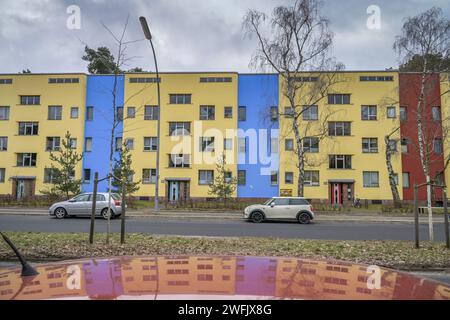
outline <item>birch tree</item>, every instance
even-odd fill
[[[421,165],[423,171],[426,179],[427,195],[427,205],[430,241],[434,241],[432,210],[432,181],[430,169],[430,151],[428,140],[426,134],[427,131],[425,118],[427,113],[429,114],[426,91],[430,89],[430,81],[433,73],[443,72],[441,63],[437,66],[431,63],[430,58],[437,55],[442,57],[444,60],[448,58],[450,49],[450,20],[443,16],[443,11],[439,8],[434,7],[414,17],[407,18],[404,23],[400,35],[397,36],[393,47],[402,59],[409,60],[414,57],[420,60],[420,64],[422,68],[419,72],[421,77],[419,97],[415,111],[417,114],[417,125],[418,147]]]
[[[307,151],[304,147],[305,138],[313,137],[322,140],[327,134],[328,119],[331,115],[330,110],[319,110],[319,121],[307,123],[300,125],[304,113],[309,111],[311,106],[315,106],[327,96],[330,88],[340,81],[337,72],[343,70],[344,66],[336,62],[331,56],[333,34],[329,29],[329,21],[320,14],[321,0],[298,0],[291,6],[279,6],[274,9],[270,17],[264,13],[256,10],[249,10],[244,18],[243,29],[248,37],[257,39],[258,48],[252,58],[251,63],[252,67],[264,70],[269,69],[278,73],[281,78],[281,93],[289,104],[288,115],[286,110],[279,110],[279,116],[287,116],[293,119],[288,130],[295,136],[294,146],[298,171],[297,192],[300,197],[304,196],[305,167],[307,163]]]

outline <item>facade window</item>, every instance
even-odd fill
[[[127,149],[130,150],[134,150],[134,138],[128,138],[126,139],[125,140],[125,144]]]
[[[320,184],[319,175],[319,171],[305,171],[304,178],[304,182],[303,182],[305,186],[319,186]]]
[[[238,138],[238,153],[242,154],[246,154],[246,139],[244,138]]]
[[[215,106],[200,106],[200,120],[215,120]]]
[[[199,184],[202,185],[207,185],[211,184],[214,180],[214,171],[212,170],[199,170]]]
[[[233,140],[229,138],[225,138],[224,141],[224,150],[233,150]]]
[[[388,141],[388,147],[391,152],[395,152],[399,151],[397,149],[397,140],[394,140],[392,139]]]
[[[5,178],[6,170],[5,168],[0,168],[0,183],[4,183],[5,182]]]
[[[277,121],[278,119],[278,107],[274,106],[270,107],[270,115],[271,121]]]
[[[434,153],[439,155],[443,153],[443,149],[442,140],[441,138],[435,138],[433,141],[433,143]]]
[[[409,151],[409,140],[405,138],[402,138],[401,141],[401,151],[403,154],[407,154]]]
[[[436,185],[440,186],[444,186],[444,177],[442,173],[436,173],[435,181],[434,181]]]
[[[303,115],[303,120],[310,121],[318,120],[318,107],[317,105],[313,105],[311,106],[303,106],[302,117]]]
[[[378,138],[363,138],[362,141],[362,152],[365,153],[378,153]]]
[[[244,106],[240,106],[238,110],[238,120],[241,121],[246,121],[246,107]]]
[[[13,83],[13,79],[0,79],[0,85],[12,84]]]
[[[363,172],[363,186],[366,188],[372,188],[379,187],[379,172]]]
[[[278,172],[276,171],[272,171],[271,174],[270,179],[272,187],[273,186],[279,185],[278,184]]]
[[[190,94],[171,94],[169,95],[170,99],[170,104],[191,104],[191,100],[192,95]]]
[[[0,137],[0,151],[7,151],[8,147],[8,137]]]
[[[231,183],[233,178],[232,176],[232,172],[230,171],[225,171],[224,174],[224,178],[226,183]]]
[[[77,147],[77,138],[70,138],[69,143],[70,148],[72,149],[76,149]]]
[[[432,107],[432,117],[434,121],[440,121],[441,119],[441,108],[439,106],[436,106]]]
[[[46,151],[59,151],[60,149],[60,137],[47,137],[46,140]]]
[[[294,140],[292,139],[285,139],[285,151],[293,151],[294,149]]]
[[[117,115],[116,113],[117,117],[117,121],[121,122],[122,120],[123,122],[124,114],[124,108],[122,106],[118,106],[116,109]]]
[[[278,138],[271,138],[270,141],[270,154],[278,154],[279,152]]]
[[[245,186],[246,184],[246,170],[239,170],[238,173],[238,185],[241,186]]]
[[[233,108],[231,107],[224,107],[224,118],[229,119],[233,118]]]
[[[120,152],[122,151],[123,143],[123,138],[121,137],[116,137],[115,142],[115,150],[116,152]]]
[[[151,77],[132,77],[129,79],[129,83],[155,83],[160,82],[161,84],[161,78]]]
[[[49,78],[48,81],[49,84],[66,84],[79,83],[79,78]]]
[[[136,114],[136,108],[134,107],[128,107],[127,110],[127,118],[135,118]]]
[[[94,107],[90,106],[89,105],[86,109],[86,121],[93,121],[94,119]]]
[[[40,105],[40,96],[20,96],[20,104],[23,105]]]
[[[91,137],[86,137],[85,140],[85,152],[92,152],[92,144],[93,142]]]
[[[410,188],[410,176],[409,172],[404,172],[402,175],[403,188]]]
[[[169,155],[169,167],[172,168],[189,168],[190,166],[190,155],[182,154],[175,155],[173,154],[171,155]]]
[[[376,121],[377,119],[377,106],[371,105],[370,106],[366,105],[361,107],[361,119],[363,120],[372,121]]]
[[[352,156],[350,155],[330,155],[329,158],[329,168],[332,169],[352,169]]]
[[[62,106],[49,106],[48,109],[48,120],[62,120]]]
[[[157,151],[158,148],[157,137],[144,137],[144,151]]]
[[[394,81],[394,77],[392,76],[361,76],[360,79],[361,82],[383,82],[390,81],[388,82]]]
[[[303,149],[305,153],[318,153],[319,151],[319,138],[315,137],[305,137],[303,141]]]
[[[53,184],[55,181],[56,174],[56,170],[52,168],[45,168],[44,171],[44,183],[47,184]]]
[[[405,107],[400,107],[400,118],[401,122],[406,122],[407,120],[407,108]]]
[[[156,176],[156,169],[143,169],[142,174],[142,183],[145,184],[156,184],[157,177]]]
[[[394,173],[393,177],[395,182],[395,185],[399,186],[398,185],[399,183],[398,178],[398,174],[396,173]]]
[[[329,122],[328,125],[328,129],[329,136],[350,136],[351,134],[351,122]]]
[[[144,120],[158,120],[158,106],[145,106],[144,111]]]
[[[328,104],[334,104],[338,105],[345,104],[350,104],[350,94],[329,94],[328,97]]]
[[[230,83],[232,82],[232,78],[230,77],[201,77],[200,79],[200,83]]]
[[[294,180],[294,176],[293,172],[285,172],[285,184],[293,184]]]
[[[19,122],[19,135],[22,136],[33,136],[38,135],[39,129],[39,123],[37,122]]]
[[[70,116],[71,114],[71,119],[77,119],[79,116],[79,108],[77,107],[71,107]]]
[[[88,184],[90,183],[91,179],[91,169],[84,169],[83,172],[83,183]]]
[[[294,112],[293,108],[289,106],[285,107],[285,109],[284,114],[286,118],[293,118],[295,113]]]
[[[186,136],[190,135],[190,122],[170,122],[169,125],[169,135],[172,136]]]
[[[37,155],[36,153],[18,153],[17,156],[17,167],[36,167]]]
[[[9,119],[10,113],[10,107],[8,106],[0,106],[0,121],[10,120]]]
[[[387,118],[393,119],[396,118],[396,107],[394,106],[390,106],[388,107],[387,108]]]
[[[200,137],[200,152],[214,152],[215,150],[215,144],[214,146],[215,138],[213,137]]]

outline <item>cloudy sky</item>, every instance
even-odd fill
[[[269,13],[276,5],[293,3],[287,0],[95,0],[0,0],[0,73],[15,73],[27,68],[34,72],[86,72],[86,63],[81,60],[85,43],[92,47],[107,46],[114,52],[116,47],[113,39],[100,23],[105,23],[115,34],[120,32],[128,15],[130,20],[126,37],[129,42],[143,39],[138,19],[140,15],[145,15],[150,22],[161,71],[224,71],[255,72],[249,66],[249,60],[256,47],[256,42],[243,37],[241,26],[243,16],[250,7]],[[398,60],[392,49],[392,44],[401,27],[403,18],[415,15],[433,6],[440,6],[446,15],[450,17],[450,1],[444,0],[324,0],[323,14],[330,19],[332,29],[335,34],[334,54],[339,61],[343,62],[348,70],[384,69],[398,66]],[[128,68],[138,66],[153,71],[150,46],[143,40],[129,45],[128,55],[135,57]],[[370,5],[378,5],[381,11],[381,30],[369,30],[365,24],[369,16],[366,11]],[[66,11],[70,5],[78,5],[81,11],[81,29],[72,31],[65,26],[69,15]]]

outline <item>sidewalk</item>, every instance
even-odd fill
[[[128,210],[125,216],[132,218],[147,218],[178,219],[187,219],[185,220],[196,219],[233,220],[239,221],[243,219],[243,214],[239,211],[232,211],[228,212],[218,211],[206,211],[162,210],[157,212],[151,209],[144,210]],[[404,216],[396,215],[384,215],[380,213],[345,213],[317,212],[315,221],[358,222],[393,222],[414,223],[414,217],[411,215]],[[15,215],[38,216],[48,216],[48,209],[44,208],[31,208],[9,207],[4,207],[0,209],[0,215]],[[437,223],[444,223],[444,218],[441,214],[433,216],[433,221]],[[420,223],[427,223],[428,219],[426,215],[421,215],[419,219]]]

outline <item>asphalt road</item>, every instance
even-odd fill
[[[208,220],[170,220],[166,218],[128,218],[126,224],[127,232],[134,233],[142,233],[164,235],[202,236],[231,237],[268,237],[337,240],[414,240],[414,225],[410,223],[392,222],[331,222],[319,221],[306,226],[293,222],[267,222],[260,224],[256,224],[244,221]],[[0,231],[63,232],[79,232],[88,233],[90,222],[89,218],[72,218],[61,220],[45,216],[0,215]],[[435,223],[435,239],[442,242],[444,238],[444,223]],[[96,232],[106,232],[106,221],[96,218]],[[428,227],[425,223],[420,225],[421,240],[428,240]],[[112,232],[120,232],[120,220],[112,220]]]

